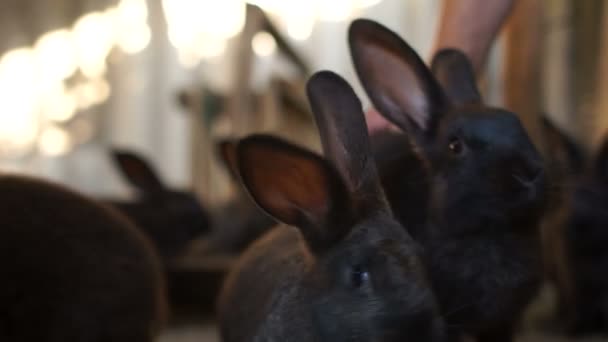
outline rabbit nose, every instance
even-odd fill
[[[533,185],[539,181],[542,177],[544,171],[542,166],[534,165],[535,166],[530,165],[524,166],[523,165],[512,172],[512,177],[522,185],[529,187]]]

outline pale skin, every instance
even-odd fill
[[[438,32],[431,55],[443,48],[455,48],[463,51],[470,59],[477,75],[481,72],[485,66],[490,49],[501,28],[511,12],[516,0],[444,0]],[[369,132],[375,132],[391,128],[391,125],[372,108],[366,112],[366,116]]]

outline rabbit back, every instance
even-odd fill
[[[60,186],[43,181],[17,176],[0,176],[0,235],[0,258],[6,277],[0,286],[0,305],[5,311],[0,317],[0,336],[2,340],[21,341],[151,341],[165,322],[166,308],[163,283],[158,259],[145,238],[124,218],[110,209]]]

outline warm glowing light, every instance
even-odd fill
[[[145,0],[121,0],[116,10],[116,23],[117,27],[116,34],[116,43],[125,53],[132,54],[139,53],[147,47],[151,39],[151,34],[150,29],[147,23],[148,11]]]
[[[346,20],[350,17],[353,12],[353,8],[354,4],[351,0],[336,0],[326,1],[320,0],[317,2],[317,6],[318,15],[321,20],[332,21],[342,21]]]
[[[316,5],[314,1],[309,2],[305,1],[292,0],[284,3],[279,17],[283,19],[286,26],[288,35],[297,40],[304,40],[309,38],[312,33],[316,17]]]
[[[75,97],[77,101],[78,107],[80,109],[86,109],[98,104],[105,102],[108,98],[110,94],[111,90],[110,86],[106,80],[102,79],[97,79],[84,82],[76,86],[73,91]]]
[[[60,128],[53,126],[51,126],[44,129],[39,138],[39,148],[41,152],[49,156],[56,156],[61,155],[66,153],[70,150],[72,142],[70,137],[67,132]]]
[[[291,21],[287,23],[287,32],[290,37],[296,40],[302,41],[308,39],[311,35],[313,31],[314,25],[314,18],[311,20],[297,20]]]
[[[195,53],[191,51],[187,51],[182,49],[183,50],[178,50],[178,60],[181,65],[186,68],[192,68],[196,66],[200,61],[200,57],[195,54]]]
[[[255,53],[260,56],[269,56],[273,54],[276,49],[276,43],[273,37],[269,33],[263,32],[259,32],[253,37],[252,42],[252,47]]]
[[[53,82],[61,81],[71,76],[77,69],[77,62],[72,37],[70,31],[64,29],[49,32],[41,36],[36,43],[34,48],[42,74],[42,81]]]
[[[95,78],[104,74],[106,70],[106,59],[110,52],[114,43],[114,37],[112,21],[112,14],[96,12],[85,15],[74,24],[72,35],[78,60],[78,65],[82,73],[88,77]]]
[[[0,60],[0,81],[4,87],[0,93],[4,95],[3,98],[14,98],[15,93],[27,96],[35,96],[37,89],[33,86],[38,78],[38,66],[36,56],[33,50],[28,48],[21,48],[8,51]],[[26,97],[21,100],[28,99]],[[6,95],[11,94],[11,96]]]
[[[162,5],[168,24],[168,36],[171,43],[178,51],[178,57],[181,64],[187,67],[195,66],[201,59],[219,56],[225,51],[226,40],[232,37],[241,31],[245,21],[246,8],[243,0],[224,0],[220,1],[202,0],[163,0]]]
[[[35,141],[39,124],[37,116],[30,112],[25,115],[20,115],[13,104],[9,104],[6,108],[0,111],[0,150],[5,151],[4,153],[10,153],[20,154],[26,152],[32,145]]]
[[[120,35],[118,39],[117,44],[125,53],[131,54],[135,54],[140,52],[145,49],[148,45],[151,39],[151,33],[149,28],[146,24],[146,26],[141,26],[133,30],[125,31],[124,34]]]
[[[106,101],[110,94],[111,89],[104,77],[108,57],[113,47],[118,46],[125,52],[132,54],[141,51],[149,44],[151,37],[150,29],[147,23],[148,11],[146,0],[121,0],[116,7],[111,7],[104,11],[88,13],[77,20],[71,28],[55,30],[43,34],[36,42],[32,48],[21,48],[8,51],[0,57],[0,94],[3,94],[0,111],[0,153],[20,154],[31,150],[37,143],[41,152],[51,155],[56,155],[67,152],[71,147],[73,142],[68,133],[51,124],[69,121],[70,125],[79,119],[75,117],[78,110],[83,110]],[[81,82],[67,89],[66,85],[77,81]]]
[[[33,50],[26,48],[10,50],[0,60],[0,92],[2,99],[0,113],[0,150],[18,154],[25,152],[34,143],[39,123],[37,113],[39,106],[36,84],[37,76],[37,67],[36,58]]]
[[[357,0],[356,3],[359,8],[365,8],[374,6],[383,1],[381,0]]]
[[[81,144],[86,142],[92,138],[94,134],[95,130],[93,125],[90,120],[86,119],[85,117],[81,117],[76,120],[70,124],[69,130],[72,141],[77,144]]]
[[[208,34],[225,38],[229,38],[234,36],[242,30],[245,22],[246,7],[244,1],[240,0],[224,0],[220,1],[214,0],[185,0],[189,3],[198,2],[204,3],[204,10],[198,14],[202,31]],[[186,2],[182,0],[182,3]]]
[[[77,103],[75,98],[72,94],[68,93],[63,85],[46,94],[43,104],[43,113],[48,119],[59,122],[63,122],[69,120],[75,115],[77,107]]]
[[[201,43],[196,46],[196,53],[198,57],[203,58],[210,58],[217,57],[221,55],[225,52],[226,46],[226,40],[212,37],[206,37]]]
[[[146,22],[148,15],[148,9],[145,0],[121,0],[117,7],[118,16],[120,21],[125,22]]]

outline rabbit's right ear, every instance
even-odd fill
[[[130,183],[139,190],[144,193],[151,193],[166,189],[164,185],[150,164],[143,159],[143,158],[132,152],[123,150],[113,149],[112,152],[113,159],[118,168]]]
[[[373,21],[364,19],[354,20],[349,29],[349,44],[352,58],[356,72],[372,103],[381,114],[403,130],[417,134],[423,133],[432,134],[436,127],[446,103],[445,95],[431,72],[415,51],[395,33],[387,28]]]
[[[360,101],[351,87],[341,76],[329,71],[322,71],[313,75],[307,83],[307,92],[319,131],[325,156],[332,161],[345,181],[349,191],[357,202],[358,213],[361,209],[383,209],[388,207],[379,178],[371,148],[364,115]]]
[[[481,96],[477,87],[476,80],[473,68],[468,58],[463,52],[453,49],[443,49],[434,55],[431,65],[431,70],[445,92],[450,102],[454,105],[477,104],[482,102]]]
[[[217,144],[217,148],[220,158],[227,169],[232,178],[238,180],[238,172],[236,150],[237,142],[233,140],[225,139],[227,140],[222,140]]]
[[[323,250],[342,237],[351,228],[347,221],[350,216],[350,201],[345,185],[334,168],[320,156],[275,137],[263,135],[253,135],[240,141],[237,147],[238,170],[243,184],[256,203],[267,213],[279,221],[299,228],[312,251]]]
[[[545,115],[541,115],[541,124],[544,141],[549,155],[549,159],[566,167],[566,168],[570,173],[581,174],[585,166],[585,157],[583,152],[579,146],[565,133],[560,129]]]

